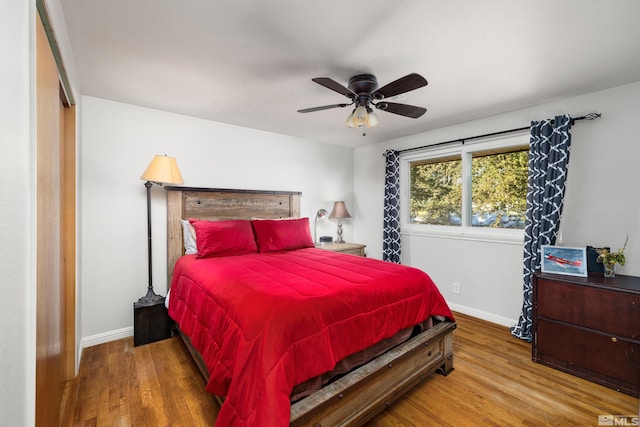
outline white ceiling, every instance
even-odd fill
[[[242,0],[61,0],[82,94],[349,147],[388,140],[507,111],[640,80],[640,1],[636,0],[445,0]],[[348,102],[348,98],[310,81],[314,77],[329,77],[346,86],[350,77],[364,72],[376,75],[381,86],[414,71],[425,77],[430,85],[402,95],[396,102],[427,107],[427,113],[417,120],[379,111],[380,124],[363,135],[361,131],[346,127],[344,122],[351,109],[343,108],[300,114],[297,109]]]

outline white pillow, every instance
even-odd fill
[[[183,235],[184,251],[186,255],[197,254],[196,236],[194,227],[192,226],[188,220],[181,219],[182,226],[183,230]]]

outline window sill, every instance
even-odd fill
[[[519,229],[515,230],[505,229],[481,229],[469,227],[457,227],[414,225],[412,226],[405,226],[401,228],[401,235],[407,235],[460,240],[476,241],[492,243],[499,243],[517,245],[521,246],[524,242],[524,230]]]

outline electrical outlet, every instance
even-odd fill
[[[452,292],[455,294],[460,294],[460,284],[457,282],[453,282],[453,287]]]

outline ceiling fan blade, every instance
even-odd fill
[[[349,98],[353,99],[358,96],[346,87],[331,79],[327,77],[318,77],[311,80],[325,87],[341,94]]]
[[[412,118],[418,118],[422,116],[427,110],[426,108],[404,104],[395,103],[387,102],[381,102],[377,104],[372,104],[378,109],[388,112]]]
[[[332,105],[328,105],[297,110],[300,113],[305,113],[318,111],[335,108],[342,108],[352,104],[334,104]]]
[[[387,98],[420,88],[428,84],[427,80],[419,74],[412,73],[388,84],[377,90],[373,93],[374,99],[380,99]]]

